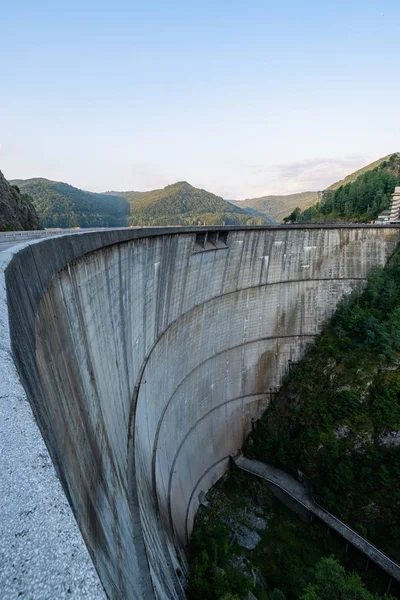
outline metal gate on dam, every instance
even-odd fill
[[[185,555],[200,497],[226,472],[230,454],[241,447],[251,429],[252,420],[258,419],[268,405],[271,390],[279,387],[290,361],[297,361],[334,310],[340,298],[365,280],[373,265],[384,265],[399,240],[398,226],[333,226],[307,226],[119,229],[66,235],[22,245],[0,254],[3,273],[0,300],[1,453],[3,466],[0,496],[4,510],[1,518],[2,598],[15,598],[21,589],[25,598],[83,597],[105,597],[82,541],[83,537],[107,596],[113,599],[184,599]],[[76,585],[84,588],[86,575],[93,586],[79,597]],[[29,406],[47,447],[46,451]],[[80,528],[81,539],[70,510]]]

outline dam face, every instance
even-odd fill
[[[66,236],[29,245],[14,255],[5,272],[11,344],[15,364],[66,495],[109,599],[176,599],[184,597],[185,554],[197,508],[204,494],[227,471],[230,454],[240,448],[288,369],[289,361],[297,362],[335,308],[340,298],[365,280],[373,265],[384,265],[399,239],[398,228],[365,226],[291,227],[225,228],[118,230]]]

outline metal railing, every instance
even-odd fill
[[[239,462],[241,458],[252,462],[251,459],[246,459],[242,454],[232,457],[234,464],[240,469],[264,479],[274,486],[280,489],[297,503],[314,515],[369,558],[390,576],[400,582],[400,565],[362,536],[337,517],[329,512],[315,501],[313,497],[309,497],[307,505],[284,486],[266,473],[261,474],[258,469],[251,470]],[[261,464],[268,468],[268,464],[262,462]],[[289,476],[288,474],[282,471],[285,476]],[[257,463],[262,461],[253,461]],[[294,480],[297,483],[301,483]]]

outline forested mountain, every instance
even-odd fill
[[[396,153],[393,153],[379,159],[352,173],[344,178],[344,179],[337,182],[328,187],[326,191],[332,190],[336,190],[341,187],[356,180],[360,176],[369,171],[371,171],[382,165],[382,163],[389,161],[392,157],[396,155]]]
[[[31,230],[40,229],[39,220],[32,202],[32,198],[25,193],[21,193],[18,187],[10,185],[6,180],[0,170],[0,231]]]
[[[314,204],[318,201],[318,192],[309,191],[286,195],[269,195],[258,198],[247,199],[242,201],[230,201],[237,207],[253,210],[266,215],[275,221],[282,222],[283,218],[297,207],[299,207],[303,210]]]
[[[111,192],[114,194],[118,194],[130,201],[131,211],[128,224],[136,226],[153,225],[159,226],[164,225],[259,225],[271,223],[270,219],[265,215],[254,214],[232,205],[227,201],[205,190],[196,188],[185,182],[178,182],[164,188],[147,192]]]
[[[78,189],[65,183],[53,181],[41,178],[36,178],[25,180],[14,180],[10,183],[17,185],[24,192],[30,194],[42,225],[48,228],[59,227],[63,228],[76,227],[111,227],[126,226],[129,213],[129,203],[124,199],[118,196],[94,193]]]
[[[21,190],[31,195],[41,223],[45,227],[102,227],[160,225],[230,225],[261,225],[271,223],[270,219],[264,215],[251,214],[245,210],[234,206],[221,198],[204,190],[198,189],[185,182],[179,182],[163,189],[146,192],[116,192],[96,193],[85,191],[63,183],[40,178],[25,180],[12,180],[12,184],[18,185]]]
[[[396,185],[400,185],[400,153],[388,155],[384,160],[378,161],[371,166],[378,164],[371,170],[363,169],[350,176],[338,184],[334,184],[323,193],[319,202],[304,210],[297,208],[283,220],[290,222],[331,222],[335,221],[368,222],[377,218],[380,212],[390,207],[392,194]]]

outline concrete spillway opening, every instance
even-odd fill
[[[6,273],[11,338],[14,358],[29,399],[66,494],[109,598],[180,598],[185,595],[179,573],[185,569],[185,554],[200,498],[227,470],[230,454],[241,447],[251,429],[252,420],[259,418],[268,404],[271,392],[280,385],[291,361],[296,362],[329,317],[342,296],[364,281],[372,265],[385,263],[397,243],[397,228],[289,228],[280,227],[252,229],[187,229],[115,231],[59,238],[28,246],[13,258]]]

